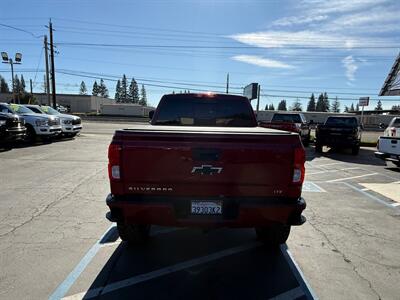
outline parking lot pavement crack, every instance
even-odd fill
[[[323,230],[317,226],[318,222],[313,223],[313,220],[308,219],[308,222],[311,226],[325,238],[328,243],[333,249],[333,251],[341,255],[344,261],[352,266],[352,268],[355,274],[369,285],[370,290],[376,295],[378,300],[382,299],[380,295],[374,288],[370,280],[360,274],[358,270],[356,265],[347,257],[345,253],[338,248]],[[315,212],[310,208],[308,209],[313,213],[313,218],[315,221],[315,216],[316,216]]]
[[[74,192],[89,180],[104,171],[105,167],[82,179],[82,181],[71,190],[62,196],[47,204],[43,209],[39,211],[39,209],[35,208],[35,212],[32,214],[30,218],[23,222],[19,224],[12,227],[12,229],[4,233],[0,234],[0,238],[2,238],[8,235],[13,233],[20,228],[28,224],[38,217],[45,213],[45,212],[59,202],[73,194]]]

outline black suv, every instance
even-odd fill
[[[4,112],[0,110],[0,146],[3,146],[11,142],[18,140],[22,140],[25,136],[26,128],[24,119],[20,116],[8,112]]]

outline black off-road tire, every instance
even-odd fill
[[[273,246],[278,246],[285,243],[289,236],[291,227],[288,225],[278,224],[274,224],[274,225],[267,227],[261,227],[255,228],[256,233],[259,240],[268,245]]]
[[[359,153],[360,147],[358,144],[357,146],[353,146],[352,149],[352,155],[358,155]]]
[[[151,225],[125,224],[121,222],[117,222],[117,227],[120,238],[124,241],[126,241],[130,244],[144,244],[148,239],[149,238]]]
[[[324,152],[323,151],[323,146],[320,144],[316,143],[315,146],[315,152],[320,153]]]
[[[37,136],[35,131],[33,127],[29,124],[26,124],[26,132],[24,140],[25,141],[29,143],[33,143],[37,140]]]

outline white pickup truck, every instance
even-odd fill
[[[400,167],[400,117],[396,117],[392,119],[389,125],[385,130],[384,135],[379,138],[377,146],[377,152],[375,152],[375,156],[384,160],[393,162],[396,165]]]

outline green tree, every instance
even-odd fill
[[[325,107],[324,98],[323,94],[321,93],[318,98],[316,105],[316,111],[320,112],[324,112],[325,111]]]
[[[275,109],[273,103],[270,104],[268,109],[274,111]]]
[[[139,104],[143,106],[147,106],[147,96],[145,88],[145,87],[142,83],[141,92],[141,96],[139,102]]]
[[[103,79],[101,79],[100,82],[100,84],[98,88],[99,92],[99,96],[106,98],[110,97],[109,96],[109,93],[107,88],[105,84]]]
[[[87,95],[87,90],[86,85],[84,81],[82,81],[80,85],[79,94],[82,95]]]
[[[392,110],[399,111],[400,109],[400,105],[393,105],[391,109]]]
[[[0,77],[0,93],[9,93],[10,91],[7,83],[5,79],[1,76]]]
[[[381,100],[378,100],[377,105],[375,108],[375,111],[382,111],[383,110]]]
[[[120,103],[121,102],[121,98],[120,94],[121,90],[121,84],[120,80],[118,80],[116,85],[115,94],[114,98],[117,103]]]
[[[266,103],[265,110],[269,110],[269,105],[267,104]]]
[[[287,111],[286,100],[281,100],[278,105],[277,110]]]
[[[308,103],[307,107],[307,111],[311,112],[316,110],[316,106],[315,97],[313,93],[312,94]]]
[[[332,112],[339,113],[340,111],[340,103],[337,97],[335,97],[335,99],[332,104],[331,109],[330,111]]]
[[[290,108],[291,111],[302,111],[302,105],[298,98],[295,99],[297,100],[295,100]]]
[[[350,112],[349,111],[349,107],[347,106],[345,106],[344,111],[346,113]]]
[[[26,86],[25,81],[23,75],[21,75],[20,83],[20,87],[18,91],[16,92],[23,94],[27,93],[26,92]]]
[[[125,103],[128,102],[127,91],[128,93],[127,79],[125,74],[124,73],[121,82],[120,96],[121,102]]]
[[[353,102],[350,107],[349,112],[355,112],[354,106]]]
[[[133,103],[139,103],[140,98],[139,97],[139,90],[138,85],[135,79],[133,77],[129,86],[128,95],[128,99]]]
[[[360,111],[358,102],[356,105],[355,111],[358,112]]]
[[[323,96],[324,102],[324,111],[326,112],[330,111],[330,105],[327,93],[325,92]]]
[[[99,94],[99,87],[96,80],[93,85],[92,91],[92,95],[94,96],[98,96]]]

